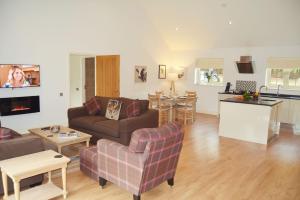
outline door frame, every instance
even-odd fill
[[[68,99],[68,106],[71,107],[71,72],[72,68],[71,65],[70,58],[72,55],[75,56],[81,56],[80,63],[81,67],[80,68],[80,75],[81,89],[82,87],[81,94],[81,99],[83,103],[85,100],[85,74],[84,76],[85,70],[85,58],[90,57],[94,57],[96,61],[96,54],[86,53],[71,52],[68,56],[68,67],[69,65],[68,74],[68,89],[67,93]],[[95,69],[96,67],[96,62],[95,63]]]

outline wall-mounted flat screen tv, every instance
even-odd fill
[[[0,87],[3,88],[14,88],[35,87],[39,87],[40,85],[40,66],[38,65],[26,64],[0,64]]]

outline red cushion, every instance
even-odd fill
[[[84,104],[84,105],[87,110],[90,116],[91,115],[95,115],[101,111],[101,108],[97,101],[95,97],[93,97],[90,99],[85,103]]]
[[[11,130],[6,128],[0,128],[0,140],[3,140],[10,139],[13,135]]]
[[[133,101],[127,106],[126,111],[127,117],[135,117],[140,115],[141,111],[141,106],[139,101],[138,100],[134,100],[136,101]]]

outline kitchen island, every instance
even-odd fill
[[[278,120],[278,113],[279,107],[282,102],[281,100],[266,99],[256,100],[245,100],[234,98],[229,98],[220,101],[220,113],[219,136],[221,136],[236,139],[251,142],[262,144],[267,144],[275,136],[279,134],[280,124]]]

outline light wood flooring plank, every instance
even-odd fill
[[[172,189],[165,183],[142,195],[142,200],[152,200],[156,199],[171,200],[240,200],[300,200],[300,136],[293,135],[291,127],[284,125],[281,129],[280,134],[267,149],[262,145],[256,144],[218,137],[218,119],[214,116],[201,114],[197,116],[197,120],[193,125],[185,126],[185,135],[184,144],[175,179],[175,184]],[[68,188],[69,193],[68,200],[121,200],[132,199],[132,195],[128,192],[112,184],[108,183],[104,189],[100,189],[98,183],[87,177],[79,171],[67,174]],[[59,185],[61,185],[60,177],[53,180]],[[60,200],[63,198],[56,198],[56,200]]]

